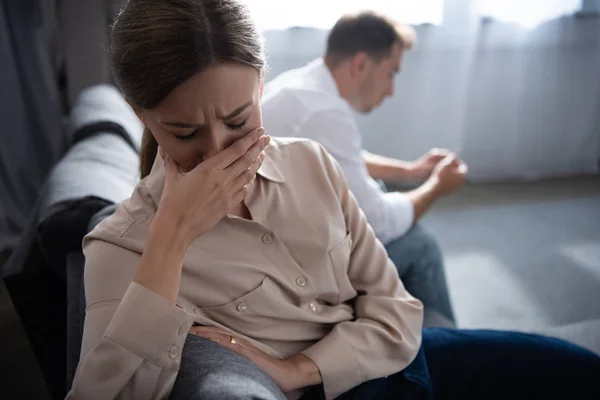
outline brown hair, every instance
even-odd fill
[[[132,106],[148,109],[154,108],[180,84],[210,66],[222,62],[234,62],[250,66],[262,71],[266,66],[261,37],[245,6],[235,0],[129,0],[121,10],[112,27],[109,54],[115,79]],[[149,174],[157,153],[158,145],[150,130],[146,128],[143,134],[140,156],[140,170],[142,179]]]
[[[415,41],[416,34],[413,28],[408,25],[399,23],[385,16],[372,11],[363,11],[355,14],[347,14],[339,19],[329,33],[327,44],[326,57],[329,63],[334,66],[360,52],[364,52],[377,62],[390,55],[393,45],[399,41],[405,51],[410,49]]]

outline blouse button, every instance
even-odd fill
[[[236,308],[240,312],[244,312],[247,310],[247,306],[246,303],[239,303]]]
[[[317,306],[316,302],[312,301],[314,302],[310,302],[308,306],[310,311],[313,312],[317,312],[318,307]]]
[[[176,346],[174,346],[170,349],[169,353],[169,357],[173,359],[177,357],[178,355],[178,351]]]
[[[264,234],[262,238],[263,243],[268,244],[270,244],[272,242],[273,238],[274,237],[270,234]]]
[[[301,287],[303,287],[305,286],[307,282],[306,281],[303,277],[298,277],[296,280],[297,285]]]

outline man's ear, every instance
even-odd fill
[[[353,76],[360,76],[364,75],[364,74],[367,69],[367,64],[370,59],[367,53],[363,52],[357,52],[351,59],[351,71]]]
[[[134,112],[140,121],[145,125],[144,119],[144,115],[143,110],[133,105],[131,101],[126,97],[125,98],[126,102],[127,102]]]

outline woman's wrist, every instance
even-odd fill
[[[173,219],[168,218],[164,215],[157,215],[151,225],[143,253],[141,262],[136,271],[135,279],[137,283],[158,294],[175,304],[178,296],[183,260],[188,247],[191,242],[188,238],[187,231],[176,223]]]
[[[315,385],[322,382],[322,378],[319,370],[317,366],[310,358],[300,352],[299,354],[286,360],[290,365],[293,370],[293,373],[296,378],[297,388],[301,388]]]
[[[184,218],[180,218],[168,212],[163,211],[159,209],[150,227],[149,236],[155,237],[166,245],[167,244],[175,250],[185,252],[194,239],[192,236],[189,222]]]

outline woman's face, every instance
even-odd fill
[[[228,63],[213,66],[190,78],[175,89],[156,107],[150,110],[140,110],[138,115],[144,124],[150,129],[159,145],[180,167],[182,171],[190,171],[204,160],[222,151],[247,133],[262,126],[262,120],[260,104],[263,86],[261,76],[254,68],[237,64]]]

